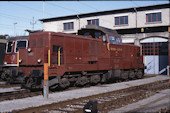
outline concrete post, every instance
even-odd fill
[[[167,74],[169,77],[169,66],[167,66]]]
[[[44,85],[43,91],[43,95],[45,99],[48,99],[49,88],[48,85],[48,80],[46,80],[46,85]]]
[[[44,82],[43,91],[43,95],[45,99],[48,99],[49,88],[48,81],[48,63],[44,63]]]

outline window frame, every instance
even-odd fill
[[[111,44],[118,45],[122,45],[122,41],[120,36],[116,36],[108,35],[110,45]],[[113,39],[114,38],[114,44],[113,41],[113,40],[110,40],[111,37]],[[111,42],[111,41],[112,41],[112,42]]]
[[[74,22],[66,22],[68,23],[63,23],[63,30],[65,31],[74,30]]]
[[[15,43],[14,53],[17,53],[19,52],[16,52],[17,44],[18,41],[26,41],[26,48],[25,49],[29,48],[28,47],[28,40],[24,39],[22,40],[16,40]]]
[[[99,19],[90,19],[92,20],[87,20],[87,25],[96,25],[99,26]],[[93,23],[94,23],[95,24],[93,24]]]
[[[119,26],[128,25],[129,23],[128,15],[123,15],[125,16],[115,16],[114,19],[115,20],[114,23],[115,21],[115,26]],[[123,19],[123,20],[122,21],[122,19]],[[127,22],[127,23],[126,24],[126,22]]]
[[[162,12],[155,12],[151,13],[147,13],[145,14],[146,18],[146,23],[158,23],[162,22]],[[155,20],[152,19],[156,18],[155,19]],[[160,14],[160,15],[159,16],[159,14]],[[159,19],[160,19],[160,20],[159,21]]]
[[[9,41],[6,45],[6,54],[11,54],[13,51],[13,47],[14,41]],[[12,45],[11,52],[7,52],[9,42],[12,42]]]

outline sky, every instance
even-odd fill
[[[28,35],[28,32],[24,31],[27,29],[32,30],[43,30],[42,23],[39,19],[57,17],[71,15],[77,14],[81,14],[93,12],[105,11],[110,10],[127,8],[144,6],[160,4],[169,3],[169,1],[168,0],[164,0],[158,1],[160,0],[144,1],[137,1],[131,0],[127,1],[44,1],[46,2],[40,1],[0,1],[0,35],[4,35],[7,34],[10,36],[19,36]],[[34,22],[33,20],[34,17]]]

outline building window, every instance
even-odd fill
[[[146,20],[147,24],[149,22],[160,22],[161,20],[161,12],[157,13],[152,13],[146,14]]]
[[[115,17],[115,25],[127,25],[128,23],[128,16],[122,16],[118,17]]]
[[[64,30],[73,30],[74,28],[74,23],[72,22],[68,22],[70,23],[64,23]]]
[[[168,48],[167,50],[168,46],[168,42],[154,42],[152,43],[142,43],[142,54],[145,55],[168,55]]]
[[[99,26],[99,19],[93,19],[91,20],[87,20],[87,24],[90,25],[95,25]]]

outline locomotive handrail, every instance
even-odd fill
[[[58,66],[60,66],[60,51],[61,47],[59,47],[58,52]]]
[[[107,48],[109,52],[110,50],[110,43],[107,43]]]
[[[48,65],[50,68],[50,48],[48,51]]]
[[[18,50],[17,57],[17,65],[19,68],[19,52]]]

